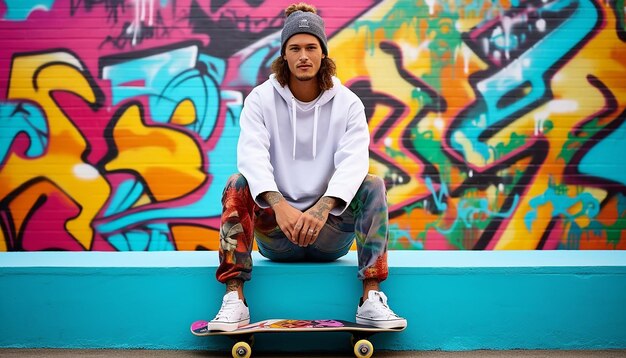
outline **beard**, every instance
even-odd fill
[[[316,75],[296,75],[295,78],[300,81],[307,82],[305,81],[310,81],[316,78]]]

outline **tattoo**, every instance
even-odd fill
[[[271,192],[264,192],[263,197],[271,207],[275,205],[278,204],[283,197],[282,196],[279,192],[269,191]]]
[[[227,286],[227,292],[236,291],[237,291],[243,286],[243,282],[241,280],[235,279],[230,279],[232,280],[228,280],[226,284]]]
[[[336,202],[335,198],[326,197],[322,197],[312,209],[309,214],[319,220],[324,220],[324,216],[323,214],[325,211],[328,212],[335,206]]]

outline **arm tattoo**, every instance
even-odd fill
[[[263,197],[270,206],[273,207],[274,205],[279,203],[282,198],[282,195],[278,192],[271,191],[269,192],[264,192]]]
[[[329,212],[334,208],[336,204],[336,200],[334,198],[326,197],[322,197],[314,207],[310,214],[314,217],[319,220],[323,220],[324,218],[322,213],[325,211]]]

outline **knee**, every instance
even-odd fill
[[[248,186],[247,180],[245,178],[242,174],[237,173],[230,176],[227,181],[225,188],[226,189],[230,188],[241,189],[247,186]]]
[[[369,192],[376,192],[385,193],[386,191],[384,180],[379,177],[375,175],[369,174],[368,173],[362,185],[363,188]]]

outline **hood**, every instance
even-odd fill
[[[270,77],[270,81],[275,89],[280,95],[286,103],[291,112],[290,120],[292,127],[293,143],[292,156],[295,161],[296,147],[297,123],[297,109],[298,109],[296,100],[288,86],[281,86],[279,82],[276,79],[273,73]],[[333,87],[330,89],[322,92],[321,96],[317,101],[312,110],[314,110],[314,117],[312,149],[313,158],[315,159],[317,150],[316,146],[318,133],[317,131],[320,109],[323,106],[333,99],[341,87],[341,83],[339,79],[333,76]]]

